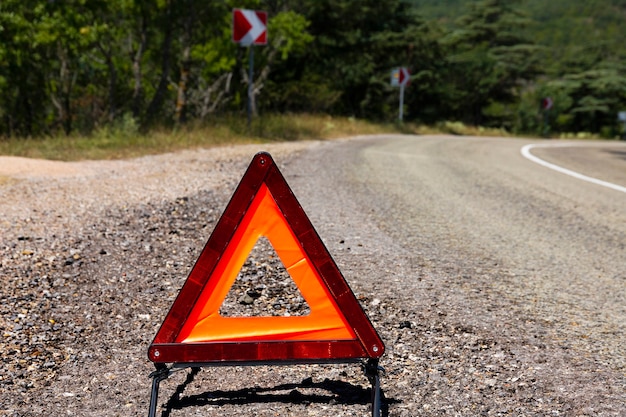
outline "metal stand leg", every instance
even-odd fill
[[[363,363],[363,369],[366,376],[372,385],[371,400],[371,413],[372,417],[380,417],[382,405],[382,393],[380,381],[380,372],[385,370],[379,364],[378,359],[370,359]],[[167,378],[173,373],[172,369],[161,363],[154,364],[157,369],[148,376],[153,378],[148,417],[156,417],[156,411],[158,400],[159,383]],[[191,371],[186,380],[185,385],[191,382],[200,369],[200,367],[191,367]],[[177,391],[177,395],[181,394]]]
[[[370,359],[364,366],[365,373],[367,377],[372,385],[372,417],[380,417],[381,409],[381,392],[379,371],[384,371],[383,368],[379,367],[377,359]]]
[[[158,400],[158,394],[159,386],[160,382],[166,379],[170,376],[170,370],[163,364],[156,364],[157,369],[149,375],[153,378],[152,384],[152,388],[150,400],[149,417],[155,417],[156,413],[156,409]]]

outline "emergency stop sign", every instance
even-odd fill
[[[148,358],[155,363],[221,363],[270,361],[289,362],[320,362],[361,358],[379,359],[384,352],[384,344],[374,328],[270,155],[266,153],[260,153],[255,156],[172,306],[148,351]],[[268,239],[280,260],[309,306],[311,312],[305,316],[277,317],[273,316],[245,317],[221,316],[220,308],[251,250],[261,237]]]

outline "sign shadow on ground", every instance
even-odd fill
[[[272,387],[263,387],[243,388],[236,390],[216,390],[190,395],[183,395],[187,386],[193,382],[200,369],[196,367],[189,372],[185,381],[179,384],[164,406],[160,417],[170,417],[173,410],[182,410],[189,407],[237,405],[263,404],[270,403],[295,404],[333,404],[370,406],[372,394],[371,387],[366,388],[343,381],[325,379],[320,382],[314,382],[310,377],[303,380],[299,383],[280,384]],[[402,402],[394,398],[386,398],[381,388],[381,416],[388,417],[388,405]],[[316,390],[315,394],[306,391]]]

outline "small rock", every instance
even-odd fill
[[[486,385],[490,387],[494,387],[496,385],[497,381],[495,378],[488,378],[484,381]]]
[[[247,293],[246,293],[241,297],[239,299],[239,303],[245,305],[249,305],[253,304],[255,299],[252,297]]]

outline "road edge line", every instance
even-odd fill
[[[621,186],[613,183],[597,179],[597,178],[587,176],[579,173],[545,161],[533,155],[530,151],[534,148],[541,147],[558,147],[571,146],[573,145],[561,144],[557,145],[551,144],[529,144],[521,147],[521,154],[526,158],[538,164],[561,173],[571,176],[575,178],[619,191],[626,193],[626,187]]]

